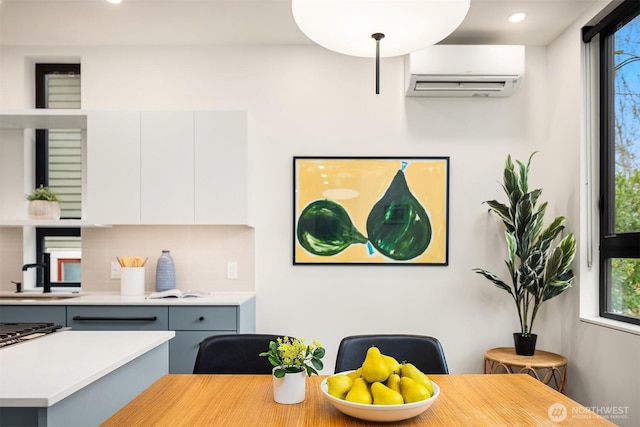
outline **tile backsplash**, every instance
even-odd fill
[[[10,281],[22,282],[22,273],[21,268],[23,264],[23,241],[22,228],[15,227],[13,228],[0,228],[0,290],[9,291],[15,291],[15,285]]]
[[[150,292],[155,290],[156,263],[163,250],[169,250],[175,264],[177,289],[206,292],[217,291],[254,291],[254,229],[246,226],[193,226],[138,225],[134,226],[115,226],[108,228],[82,228],[82,291],[120,291],[120,279],[110,279],[111,262],[116,262],[116,256],[134,255],[149,258],[145,266],[145,290]],[[9,280],[21,280],[20,269],[22,263],[22,230],[18,228],[0,228],[0,290],[14,290]],[[237,263],[238,279],[227,279],[227,263],[231,261]],[[10,275],[11,271],[16,270],[16,278]]]

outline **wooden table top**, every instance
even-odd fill
[[[567,365],[567,359],[563,356],[553,353],[541,350],[536,350],[533,356],[524,356],[516,354],[514,347],[503,347],[487,350],[485,353],[485,359],[492,360],[501,363],[515,366],[539,368],[559,367]]]
[[[306,400],[300,404],[284,405],[275,403],[273,399],[271,375],[206,375],[173,374],[164,376],[106,421],[102,427],[143,426],[299,426],[303,427],[364,426],[373,424],[342,414],[325,399],[320,389],[320,384],[324,376],[313,376],[307,380]],[[468,375],[434,375],[430,376],[441,388],[441,395],[423,414],[400,423],[404,426],[424,425],[437,426],[612,426],[615,425],[574,401],[527,375],[494,375],[472,374]],[[561,423],[554,422],[551,417],[562,415],[566,417]]]

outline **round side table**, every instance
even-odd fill
[[[525,373],[530,375],[547,385],[564,394],[566,378],[567,359],[563,356],[553,353],[536,349],[534,356],[523,356],[516,354],[514,347],[503,347],[491,349],[486,351],[484,357],[484,374],[494,374],[505,373],[509,374],[518,373]]]

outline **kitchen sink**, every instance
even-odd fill
[[[77,294],[54,294],[32,293],[34,294],[26,293],[15,293],[11,294],[0,294],[0,300],[22,301],[39,300],[63,300],[67,299],[76,298],[81,295]]]

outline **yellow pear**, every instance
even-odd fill
[[[364,361],[362,365],[362,377],[369,383],[386,381],[389,375],[389,369],[382,356],[379,349],[373,345],[368,350]]]
[[[340,399],[344,399],[347,393],[351,388],[353,384],[353,380],[347,375],[340,374],[338,375],[331,376],[326,380],[327,386],[327,393]]]
[[[390,374],[394,373],[399,374],[400,372],[400,364],[394,357],[383,354],[381,356],[387,365],[389,369]]]
[[[393,373],[395,374],[390,374],[389,377],[385,383],[386,386],[398,392],[400,392],[400,379],[401,379],[400,375]]]
[[[372,396],[367,383],[363,378],[357,378],[353,383],[352,387],[346,395],[344,400],[356,403],[367,404],[372,404]]]
[[[425,386],[415,381],[409,377],[401,377],[400,386],[401,394],[403,398],[405,403],[411,403],[425,400],[431,397],[431,393],[427,389]]]
[[[374,405],[390,405],[403,404],[404,400],[402,396],[399,392],[388,387],[380,382],[374,382],[371,386],[371,392]]]
[[[356,370],[348,373],[349,374],[345,374],[348,376],[353,380],[362,376],[362,369],[361,367]]]
[[[431,395],[433,394],[433,386],[430,378],[411,363],[405,363],[401,365],[401,376],[405,376],[410,378],[425,386]]]

